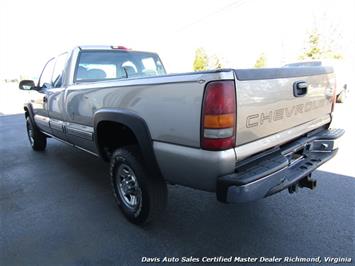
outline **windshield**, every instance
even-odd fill
[[[79,59],[76,71],[75,81],[96,81],[112,79],[118,79],[138,77],[157,76],[166,74],[164,67],[162,64],[158,55],[154,53],[129,51],[99,51],[84,51],[80,52]]]

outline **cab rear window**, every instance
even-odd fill
[[[78,62],[76,70],[75,81],[78,82],[96,81],[112,79],[117,79],[132,78],[152,76],[157,76],[166,74],[165,70],[158,55],[153,53],[128,51],[82,51],[79,56]]]

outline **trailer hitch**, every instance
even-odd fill
[[[288,190],[290,194],[298,192],[298,189],[301,188],[307,188],[312,190],[315,189],[316,185],[317,185],[317,181],[316,180],[311,178],[311,174],[301,179],[298,183],[294,184],[289,187],[288,186]]]
[[[311,178],[311,175],[308,175],[308,176],[300,180],[298,184],[300,188],[304,188],[304,187],[308,188],[312,190],[315,189],[315,188],[317,184],[317,180]]]

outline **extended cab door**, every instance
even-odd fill
[[[48,105],[48,95],[49,91],[52,87],[52,75],[55,63],[55,58],[51,58],[46,64],[41,74],[38,84],[38,90],[34,90],[31,96],[31,103],[34,113],[34,118],[37,126],[42,130],[46,132],[51,133],[49,124]]]
[[[56,57],[55,62],[52,78],[52,87],[48,91],[48,110],[50,121],[49,122],[52,134],[57,137],[64,140],[66,139],[65,130],[65,117],[63,107],[63,101],[65,89],[64,79],[65,71],[64,72],[68,59],[68,53],[63,53]]]

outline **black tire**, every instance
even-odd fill
[[[41,132],[36,128],[33,125],[29,117],[27,117],[26,120],[26,126],[28,138],[30,143],[33,150],[38,151],[44,151],[46,147],[47,143],[47,137]]]
[[[141,156],[138,148],[134,146],[131,146],[118,149],[114,152],[111,158],[110,168],[111,182],[114,196],[116,201],[126,218],[132,223],[141,225],[150,221],[158,217],[165,208],[167,200],[167,186],[162,177],[156,176],[149,176],[145,170]]]

